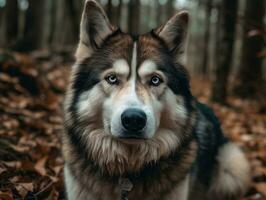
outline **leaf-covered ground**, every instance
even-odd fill
[[[60,134],[62,130],[62,114],[61,110],[63,97],[69,75],[70,65],[64,56],[52,56],[44,53],[40,54],[37,53],[28,55],[0,52],[0,199],[6,200],[19,199],[64,199],[64,185],[62,177],[63,161],[60,151]],[[220,119],[224,130],[228,136],[242,147],[250,161],[252,168],[252,183],[245,200],[266,200],[266,116],[265,111],[259,102],[246,101],[230,97],[229,100],[229,106],[223,106],[216,104],[210,104],[213,108]],[[208,102],[210,85],[207,81],[197,80],[193,80],[193,86],[194,94],[196,94],[202,102]]]

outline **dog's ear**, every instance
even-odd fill
[[[181,11],[175,15],[166,23],[160,27],[155,30],[155,33],[165,42],[168,47],[170,51],[180,53],[182,47],[186,36],[189,19],[189,15],[187,11]]]
[[[116,29],[115,27],[111,25],[107,16],[105,12],[99,3],[95,0],[86,0],[82,16],[80,28],[80,40],[78,48],[76,53],[76,57],[79,59],[86,58],[84,57],[89,57],[93,52],[94,51],[99,48],[107,37],[113,33]]]

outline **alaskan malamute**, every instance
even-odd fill
[[[144,35],[133,36],[123,32],[118,28],[110,24],[102,7],[94,0],[86,0],[82,17],[80,39],[76,54],[76,62],[73,67],[71,82],[65,99],[65,131],[63,135],[63,151],[65,162],[65,180],[67,199],[72,200],[118,200],[122,199],[137,200],[226,200],[237,199],[245,193],[249,180],[249,165],[241,150],[227,139],[223,135],[218,122],[211,109],[197,101],[191,94],[189,84],[189,78],[186,70],[178,61],[182,50],[188,22],[188,13],[184,11],[176,14],[166,23],[160,27]]]

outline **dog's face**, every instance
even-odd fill
[[[163,124],[161,118],[165,119],[169,119],[167,123],[174,119],[182,124],[186,116],[186,109],[184,104],[184,100],[180,95],[179,99],[171,88],[171,84],[176,85],[176,87],[180,86],[177,73],[178,73],[174,66],[170,57],[163,51],[158,50],[165,48],[162,44],[151,36],[141,36],[135,40],[128,35],[122,36],[118,33],[117,40],[111,41],[117,36],[110,37],[109,44],[111,47],[116,46],[115,42],[122,42],[124,39],[127,46],[123,44],[117,45],[117,47],[110,51],[110,56],[114,59],[107,61],[109,65],[106,69],[102,70],[99,75],[99,90],[103,91],[104,96],[98,96],[104,99],[103,104],[103,117],[105,132],[111,134],[116,137],[122,139],[151,139],[159,128],[168,128],[168,124]],[[165,111],[169,116],[162,115]],[[181,92],[181,86],[178,91]],[[118,47],[122,45],[122,48]]]
[[[123,58],[114,61],[111,68],[102,72],[101,77],[102,87],[107,96],[103,104],[103,110],[104,114],[103,116],[105,131],[116,137],[124,139],[133,139],[131,138],[140,139],[151,138],[154,134],[160,123],[160,117],[162,109],[162,104],[159,99],[165,89],[165,84],[166,78],[164,74],[156,68],[155,62],[151,60],[147,60],[140,64],[137,59],[137,55],[138,51],[137,42],[133,42],[132,50],[126,53],[131,54],[131,62]]]
[[[182,139],[182,129],[186,124],[191,103],[191,97],[187,74],[183,67],[177,62],[182,42],[185,35],[188,19],[187,13],[183,12],[176,15],[164,25],[144,35],[138,36],[133,36],[124,33],[110,24],[103,10],[96,1],[90,0],[86,2],[82,19],[80,41],[76,56],[77,62],[73,70],[72,84],[69,90],[66,109],[68,123],[78,128],[92,141],[93,134],[98,143],[101,138],[110,138],[117,143],[129,144],[144,143],[158,149],[161,154],[171,152]],[[109,147],[102,141],[102,148],[111,149],[114,145]]]

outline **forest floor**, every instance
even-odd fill
[[[0,169],[0,200],[25,199],[64,199],[64,185],[62,177],[63,161],[60,151],[61,146],[60,135],[62,128],[62,102],[69,75],[71,60],[64,59],[64,56],[53,56],[35,53],[29,55],[25,55],[16,53],[6,53],[0,52]],[[231,97],[228,99],[229,105],[225,106],[208,102],[210,94],[210,85],[208,81],[197,80],[193,79],[192,87],[195,95],[203,102],[205,102],[212,106],[221,121],[223,129],[229,138],[233,140],[243,148],[251,164],[252,170],[252,184],[246,196],[243,200],[266,200],[266,114],[261,107],[258,102],[247,101]]]

